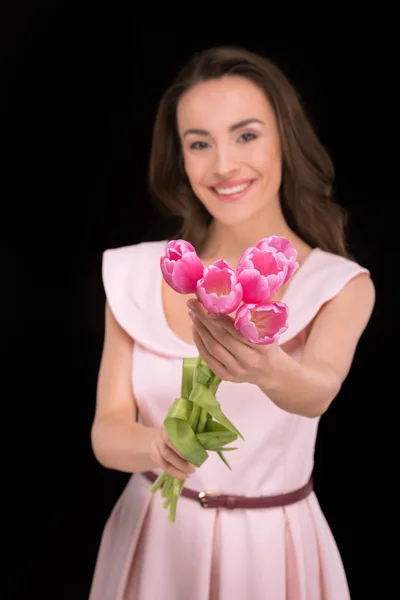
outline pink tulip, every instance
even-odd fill
[[[299,266],[297,259],[297,252],[289,240],[281,236],[275,236],[276,235],[262,239],[256,246],[261,250],[272,248],[276,250],[278,263],[280,261],[282,268],[285,264],[287,267],[287,272],[284,283],[290,279]]]
[[[168,242],[165,251],[165,255],[161,257],[160,262],[161,270],[164,278],[169,286],[179,293],[184,294],[195,293],[198,280],[203,277],[204,267],[196,253],[195,248],[188,242],[184,240],[175,240]]]
[[[205,268],[203,278],[197,282],[197,293],[200,301],[209,312],[228,314],[236,310],[242,299],[242,287],[238,280],[235,272],[224,259],[220,259],[209,266]]]
[[[292,275],[299,265],[296,261],[297,253],[289,241],[284,238],[277,236],[270,236],[272,237],[262,239],[255,247],[250,247],[245,250],[239,262],[237,269],[238,281],[242,284],[243,292],[243,302],[250,304],[266,303]]]
[[[235,319],[235,326],[241,333],[245,339],[255,344],[267,345],[276,342],[279,338],[287,329],[288,309],[286,304],[278,302],[269,302],[264,304],[244,304],[238,309]]]

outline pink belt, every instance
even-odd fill
[[[199,492],[185,487],[182,490],[181,495],[188,498],[198,501],[203,508],[223,508],[232,509],[237,508],[244,509],[267,508],[281,507],[299,502],[307,497],[313,491],[313,481],[312,478],[303,486],[296,490],[282,494],[271,496],[250,497],[222,494],[218,492],[204,491]],[[151,471],[141,472],[149,481],[153,482],[157,479],[157,475]]]

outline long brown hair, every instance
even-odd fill
[[[306,242],[312,246],[344,256],[349,256],[346,249],[344,233],[347,215],[343,207],[333,201],[334,168],[330,156],[319,140],[305,112],[298,94],[278,67],[268,59],[241,48],[233,47],[217,47],[195,54],[162,96],[155,119],[149,169],[149,185],[154,197],[169,213],[182,218],[182,225],[176,236],[191,242],[200,254],[212,217],[194,193],[184,170],[181,145],[177,128],[177,105],[182,95],[198,83],[230,75],[243,76],[258,85],[265,93],[275,113],[282,146],[282,181],[280,191],[280,199],[284,216],[292,230]]]

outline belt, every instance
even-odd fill
[[[197,491],[184,487],[181,492],[182,496],[198,501],[203,508],[223,508],[232,509],[236,508],[243,509],[268,508],[281,507],[299,502],[307,497],[313,491],[313,481],[311,477],[306,484],[297,490],[273,496],[250,497],[222,494],[218,492],[206,491]],[[141,472],[149,481],[154,482],[158,476],[152,471]]]

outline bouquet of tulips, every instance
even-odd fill
[[[175,240],[168,243],[159,264],[166,283],[180,294],[196,294],[197,298],[210,313],[230,314],[237,310],[233,324],[244,338],[254,344],[270,344],[275,342],[288,328],[288,309],[285,303],[268,300],[292,277],[298,266],[296,251],[288,239],[278,236],[270,236],[259,241],[257,245],[245,250],[235,270],[222,258],[207,267],[203,266],[193,246],[185,240]],[[216,452],[229,469],[230,465],[223,453],[237,448],[225,447],[242,435],[224,414],[215,396],[221,380],[200,357],[196,359],[183,358],[181,394],[173,403],[163,424],[171,441],[186,460],[198,467],[208,458],[209,452]],[[165,498],[164,507],[169,509],[169,521],[175,522],[178,501],[184,482],[162,472],[150,490],[153,494],[162,487],[161,495]]]

